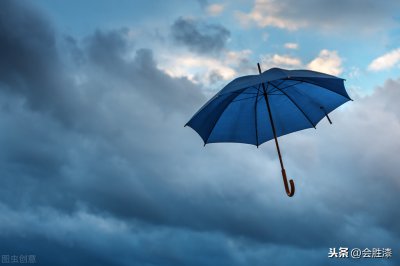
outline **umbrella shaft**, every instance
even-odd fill
[[[264,92],[264,96],[266,103],[268,111],[270,122],[272,129],[276,146],[282,171],[284,171],[284,167],[280,150],[276,132],[274,124],[270,106],[267,93],[264,82],[262,82],[263,92]],[[261,68],[259,63],[257,63],[259,74],[261,74]]]
[[[272,115],[271,110],[267,93],[264,83],[262,83],[263,88],[264,92],[264,96],[266,103],[268,111],[270,121],[273,133],[276,146],[276,147],[278,154],[281,167],[282,170],[284,170],[284,167],[280,150],[279,145],[277,138],[276,130],[274,124]]]
[[[267,107],[271,126],[273,133],[277,151],[278,153],[280,163],[281,167],[282,176],[284,183],[285,189],[288,196],[291,197],[293,196],[295,192],[295,188],[293,180],[289,180],[290,188],[289,187],[287,180],[287,178],[283,163],[282,158],[280,151],[279,144],[277,138],[276,130],[274,124],[270,106],[267,91],[264,82],[261,82],[263,88],[263,92]],[[260,65],[258,62],[258,68],[260,76],[262,74]]]

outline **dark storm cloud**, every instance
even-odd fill
[[[105,32],[98,29],[88,40],[89,44],[88,55],[90,59],[92,59],[95,64],[99,64],[103,66],[112,68],[118,65],[122,65],[123,58],[126,54],[128,50],[128,43],[127,39],[128,29],[119,29]]]
[[[265,258],[269,258],[268,261],[278,263],[282,258],[279,246],[270,246],[268,250],[264,250],[260,245],[245,241],[234,241],[219,233],[189,231],[185,229],[150,226],[131,221],[129,227],[115,219],[105,216],[95,216],[82,212],[67,215],[47,210],[32,212],[16,211],[0,207],[3,215],[9,218],[1,220],[0,228],[7,228],[10,233],[2,237],[0,248],[4,254],[34,254],[37,264],[42,265],[163,265],[215,265],[216,262],[220,265],[265,265]],[[318,263],[322,259],[315,256],[316,251],[305,251],[285,246],[286,251],[294,255],[285,254],[287,263],[297,259],[306,260],[311,263]],[[10,218],[21,226],[26,225],[24,235],[18,233],[18,228],[10,228],[8,221]]]
[[[186,78],[172,78],[162,71],[159,70],[152,51],[148,49],[137,49],[133,60],[127,60],[128,54],[132,49],[127,49],[131,46],[127,35],[128,31],[125,29],[104,32],[99,30],[93,35],[86,39],[87,44],[84,51],[87,53],[93,67],[97,67],[104,70],[103,75],[113,80],[122,81],[119,86],[124,88],[128,86],[133,90],[158,106],[168,111],[179,110],[186,110],[204,100],[199,87],[195,85]],[[114,89],[118,89],[114,84]]]
[[[400,237],[396,220],[400,216],[396,206],[399,185],[396,173],[400,172],[396,159],[400,145],[397,135],[399,124],[399,109],[392,106],[399,98],[400,79],[390,81],[372,95],[355,101],[350,109],[333,113],[334,127],[318,127],[319,132],[307,131],[282,138],[288,175],[296,180],[298,191],[293,200],[285,197],[273,143],[267,143],[258,149],[244,145],[211,145],[204,148],[196,133],[182,126],[205,100],[199,86],[184,78],[172,78],[157,67],[157,57],[151,50],[135,47],[126,29],[106,30],[100,29],[83,39],[66,38],[64,45],[71,51],[60,51],[58,45],[50,46],[54,56],[41,58],[45,38],[23,45],[23,37],[10,30],[11,25],[22,25],[25,18],[54,43],[60,42],[45,24],[31,22],[42,21],[41,14],[9,2],[1,1],[15,16],[11,19],[2,18],[1,40],[11,40],[17,52],[9,48],[8,63],[0,63],[7,72],[0,75],[0,179],[0,248],[3,254],[37,254],[39,261],[46,265],[263,265],[266,261],[274,265],[285,265],[303,262],[307,265],[328,265],[327,254],[329,247],[343,245],[365,247],[395,247]],[[67,115],[71,123],[66,125],[59,112],[65,105],[50,103],[59,93],[68,98]],[[41,60],[36,71],[29,63],[32,58]],[[400,262],[396,259],[387,260],[388,265]],[[24,51],[26,56],[20,58],[17,51]],[[33,108],[36,99],[42,108]],[[76,58],[69,61],[63,58],[69,56]],[[36,87],[47,85],[44,91]],[[20,80],[24,81],[25,87],[20,87]],[[22,18],[20,12],[30,14]],[[41,78],[32,77],[32,71]]]
[[[66,47],[65,46],[65,51],[67,51],[69,55],[70,60],[71,60],[73,65],[81,65],[84,61],[85,60],[83,51],[82,50],[79,46],[79,44],[77,40],[71,36],[70,35],[66,35],[64,39],[64,43]]]
[[[1,79],[0,89],[4,90],[24,96],[31,109],[46,111],[53,113],[65,122],[71,123],[71,116],[78,104],[76,100],[72,103],[73,92],[67,76],[64,75],[62,66],[57,49],[57,43],[54,32],[48,21],[37,11],[29,7],[30,3],[23,3],[16,1],[1,1],[0,6],[0,81]]]
[[[171,31],[173,39],[178,43],[182,44],[186,46],[191,50],[198,53],[203,54],[217,54],[222,51],[225,47],[228,40],[230,36],[230,31],[221,25],[205,23],[201,21],[182,17],[177,19],[171,27]]]

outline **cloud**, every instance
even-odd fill
[[[125,29],[99,30],[82,39],[68,38],[66,46],[51,45],[52,58],[36,56],[43,53],[43,40],[52,39],[56,43],[63,42],[53,30],[47,31],[48,23],[33,23],[42,20],[42,15],[12,1],[1,1],[1,8],[14,16],[0,16],[4,27],[0,27],[1,40],[13,41],[4,55],[11,69],[1,62],[4,72],[0,74],[0,172],[2,184],[0,188],[0,248],[4,254],[36,254],[38,263],[45,265],[265,265],[265,261],[278,265],[296,264],[319,265],[332,263],[327,257],[329,247],[344,245],[351,247],[395,247],[400,238],[397,203],[399,187],[397,155],[399,150],[400,110],[397,103],[400,98],[400,79],[389,80],[369,96],[357,99],[331,114],[332,126],[323,121],[313,130],[307,130],[279,138],[289,177],[295,180],[298,192],[291,200],[285,196],[274,144],[269,142],[257,149],[249,145],[215,144],[203,148],[199,136],[182,126],[206,100],[200,85],[192,83],[187,77],[172,77],[159,67],[159,56],[151,50],[138,47],[127,38]],[[23,22],[31,26],[34,32],[48,32],[34,42],[27,42],[23,37],[26,33]],[[250,51],[228,53],[227,59],[244,66]],[[51,103],[59,94],[68,99],[65,105]],[[386,261],[387,265],[399,265],[399,259],[395,257]],[[33,57],[39,61],[36,71],[29,64]]]
[[[284,47],[288,49],[292,49],[297,50],[299,47],[300,46],[296,43],[286,43],[285,42]]]
[[[230,51],[227,50],[220,54],[220,58],[205,57],[200,55],[187,54],[177,55],[163,55],[164,59],[162,63],[160,63],[160,68],[172,77],[188,77],[193,82],[198,84],[200,83],[206,86],[216,83],[220,86],[224,85],[216,81],[223,81],[225,82],[234,79],[238,74],[254,73],[257,67],[250,63],[249,58],[252,52],[250,50]],[[221,79],[215,79],[218,75]]]
[[[308,69],[326,73],[333,75],[339,75],[343,72],[342,65],[342,58],[338,55],[337,51],[333,51],[325,49],[320,51],[318,56],[312,60],[306,65],[304,65],[300,58],[289,55],[273,54],[268,54],[263,56],[262,62],[263,68],[267,69],[277,67],[291,69],[307,68]]]
[[[113,30],[105,32],[101,30],[96,30],[96,32],[86,40],[88,48],[87,47],[88,55],[89,59],[93,61],[93,63],[100,65],[104,67],[111,67],[107,70],[115,71],[115,67],[119,65],[123,65],[124,58],[127,54],[129,50],[129,37],[128,39],[129,30],[125,28],[121,29]]]
[[[23,5],[19,2],[3,1],[1,4],[1,8],[0,25],[7,25],[0,28],[0,67],[0,79],[2,82],[0,89],[13,94],[24,95],[27,105],[34,110],[40,110],[50,112],[57,116],[66,123],[71,123],[71,115],[73,116],[80,107],[78,101],[71,98],[75,97],[73,89],[67,94],[67,90],[72,87],[68,76],[64,74],[63,65],[57,52],[55,33],[48,21],[37,11],[27,5]]]
[[[263,65],[264,65],[268,68],[274,67],[289,68],[297,68],[301,66],[301,60],[298,58],[287,55],[283,55],[276,54],[272,55],[267,55],[263,60]]]
[[[174,40],[178,43],[187,46],[190,50],[200,54],[218,54],[224,49],[227,42],[230,36],[230,32],[224,27],[220,25],[214,24],[210,24],[202,22],[198,20],[187,18],[180,17],[182,18],[177,19],[171,27],[171,33]]]
[[[368,69],[368,70],[373,71],[380,71],[384,70],[389,69],[397,65],[400,61],[400,48],[391,51],[375,59],[369,64]]]
[[[395,15],[394,10],[397,10],[400,4],[395,1],[388,1],[383,4],[371,0],[365,1],[360,0],[342,1],[337,1],[333,2],[328,0],[319,1],[315,0],[311,0],[296,2],[285,0],[281,1],[273,0],[255,0],[253,9],[249,12],[237,12],[237,17],[240,23],[244,25],[250,25],[255,24],[259,27],[275,27],[288,30],[296,30],[309,27],[318,28],[322,30],[341,30],[356,29],[360,32],[366,32],[379,30],[386,26],[393,26],[396,22],[392,19]]]
[[[128,223],[103,214],[94,214],[87,211],[81,210],[68,215],[49,209],[18,211],[0,205],[3,215],[0,225],[1,229],[8,230],[9,234],[3,237],[0,246],[1,250],[6,250],[11,246],[16,247],[11,254],[35,254],[36,264],[47,265],[86,265],[91,264],[104,265],[138,265],[151,263],[155,265],[176,265],[180,263],[187,265],[213,265],[216,261],[221,265],[245,265],[249,262],[253,265],[262,265],[265,257],[278,264],[283,260],[287,261],[306,260],[310,263],[320,263],[321,259],[315,256],[319,253],[326,253],[325,250],[303,250],[295,247],[271,245],[269,249],[265,250],[262,245],[249,241],[234,240],[223,234],[216,232],[202,232],[187,230],[179,227],[145,226],[138,221],[132,220]],[[25,226],[27,235],[18,235],[19,226]],[[277,252],[283,248],[289,252],[290,256]],[[14,221],[14,227],[9,221]],[[198,254],[203,254],[199,258]]]
[[[248,14],[240,12],[237,13],[237,17],[242,25],[248,25],[254,21],[259,27],[263,27],[272,26],[285,29],[294,30],[306,26],[306,22],[302,21],[298,21],[281,17],[281,13],[286,9],[285,3],[280,2],[272,0],[256,0],[254,6],[253,10]]]
[[[207,13],[211,16],[217,16],[221,14],[224,10],[225,9],[225,5],[223,4],[212,4],[208,6],[207,7]]]
[[[338,54],[337,51],[331,51],[326,49],[322,49],[324,50],[321,50],[317,58],[313,59],[309,64],[308,62],[307,68],[313,70],[326,73],[337,76],[341,74],[343,70],[342,67],[342,60]]]
[[[169,58],[163,65],[162,69],[172,77],[188,77],[191,81],[195,83],[199,83],[208,84],[208,76],[212,76],[212,73],[217,73],[224,80],[230,80],[234,78],[237,74],[236,70],[229,66],[224,63],[224,61],[217,59],[198,56],[188,55],[176,56],[176,54],[173,58]],[[195,75],[190,73],[197,73]]]

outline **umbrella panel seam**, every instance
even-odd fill
[[[321,88],[332,92],[337,94],[347,99],[352,100],[350,97],[347,97],[343,95],[338,92],[334,91],[330,89],[317,84],[317,83],[312,82],[299,79],[295,78],[291,78],[289,79],[285,79],[287,80],[291,80],[302,81],[302,82],[310,84]]]
[[[284,93],[287,98],[298,108],[310,123],[315,129],[316,127],[316,126],[307,115],[298,105],[290,96],[279,88],[277,87],[275,87],[275,85],[271,83],[268,84],[270,84],[283,93]]]
[[[220,115],[216,120],[210,131],[210,133],[208,135],[207,139],[204,144],[204,146],[207,144],[209,139],[219,120],[226,110],[232,101],[236,98],[242,94],[238,93],[234,98],[227,103]],[[244,91],[249,88],[247,88],[242,91]]]

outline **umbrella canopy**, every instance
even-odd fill
[[[262,73],[258,63],[259,74],[240,77],[230,82],[201,108],[190,120],[185,126],[189,126],[197,132],[203,140],[204,144],[220,142],[231,142],[252,144],[258,146],[271,139],[275,139],[286,190],[289,196],[294,195],[294,183],[290,192],[287,186],[286,175],[282,161],[277,137],[304,129],[315,127],[322,118],[327,117],[330,123],[329,113],[347,101],[351,100],[344,86],[344,79],[318,72],[307,70],[287,70],[279,68],[272,68]]]

